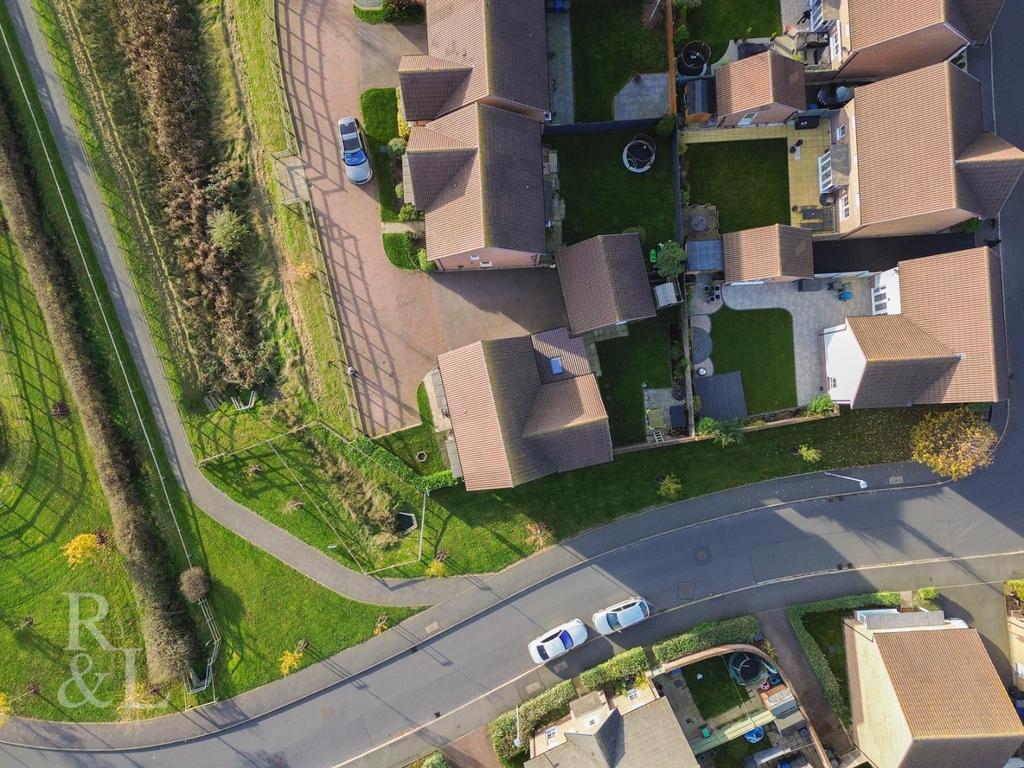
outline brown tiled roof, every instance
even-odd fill
[[[942,629],[876,632],[873,636],[913,739],[962,739],[1012,737],[1024,741],[1024,728],[986,651],[977,630],[968,628],[948,628]]]
[[[852,406],[859,408],[893,407],[910,405],[917,402],[924,392],[949,370],[959,360],[952,351],[941,344],[918,326],[905,314],[847,318],[847,322],[867,361]]]
[[[906,3],[896,3],[891,0],[847,0],[849,19],[850,48],[856,50],[907,35],[917,30],[940,24],[948,24],[969,40],[980,43],[987,39],[1004,0],[916,0]]]
[[[558,358],[567,374],[574,376],[582,376],[590,373],[591,369],[586,350],[581,338],[570,336],[568,328],[560,327],[535,334],[531,337],[534,348],[537,365],[542,381],[547,382],[561,380],[565,376],[556,376],[552,373],[551,364],[553,358]]]
[[[723,235],[725,278],[730,282],[779,278],[812,278],[814,274],[811,231],[801,228],[775,224],[769,226],[749,229]]]
[[[718,115],[726,115],[758,109],[774,104],[790,107],[795,111],[805,109],[807,105],[805,87],[804,64],[769,50],[764,53],[726,64],[717,69],[715,80]]]
[[[565,302],[569,325],[573,334],[580,334],[619,323],[652,317],[656,312],[646,270],[640,239],[636,233],[597,236],[560,250],[556,255],[556,264]]]
[[[467,491],[509,487],[552,473],[612,460],[609,422],[594,375],[574,360],[560,379],[548,384],[542,380],[539,362],[548,360],[543,356],[557,347],[559,340],[569,340],[565,330],[538,341],[528,336],[482,341],[439,355],[438,362]]]
[[[543,0],[430,0],[427,12],[428,55],[404,57],[399,67],[404,109],[409,120],[429,120],[485,97],[498,97],[543,111],[548,109],[548,83],[546,31]]]
[[[473,104],[412,130],[407,153],[417,207],[425,212],[428,256],[433,260],[485,246],[542,254],[545,250],[543,178],[540,123],[517,114],[483,104]]]
[[[998,216],[1005,202],[1024,172],[1024,152],[991,132],[983,132],[957,157],[957,171],[970,190],[974,203],[972,210],[976,210],[984,219]]]
[[[916,402],[927,403],[993,402],[1006,399],[1007,369],[1000,266],[998,257],[985,247],[899,262],[902,313],[944,347],[960,357],[957,363],[922,393]]]
[[[958,68],[944,62],[856,88],[854,100],[861,222],[867,224],[958,208],[986,217],[998,212],[1024,167],[1024,155],[997,137],[986,137],[981,128],[980,83]]]

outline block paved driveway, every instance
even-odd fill
[[[419,424],[415,392],[424,375],[435,365],[437,353],[483,338],[496,338],[551,328],[565,323],[564,307],[556,273],[550,269],[434,275],[398,270],[387,261],[381,241],[376,181],[359,188],[344,181],[335,135],[335,124],[340,117],[359,114],[359,38],[351,0],[278,0],[278,19],[285,83],[312,192],[312,201],[324,245],[325,256],[350,363],[357,369],[356,392],[365,431],[374,436]]]

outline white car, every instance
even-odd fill
[[[529,644],[529,652],[535,664],[543,664],[567,653],[574,648],[584,643],[588,637],[588,632],[586,627],[580,619],[576,618],[549,631]]]
[[[372,170],[366,150],[366,145],[357,121],[355,117],[345,117],[338,121],[338,128],[343,160],[347,177],[352,183],[359,185],[367,183],[372,177]]]
[[[647,602],[642,598],[634,596],[625,601],[609,607],[595,613],[592,618],[594,626],[600,634],[607,635],[618,632],[642,622],[650,617],[650,608]]]

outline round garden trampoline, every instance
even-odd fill
[[[645,173],[653,166],[656,155],[656,149],[654,141],[647,136],[637,135],[630,140],[624,148],[622,154],[622,161],[627,170],[634,173]]]
[[[754,686],[759,685],[768,677],[768,672],[762,659],[755,654],[745,651],[739,651],[730,656],[728,662],[728,670],[731,677],[738,683],[745,686]]]

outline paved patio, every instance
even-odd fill
[[[835,291],[799,292],[797,282],[726,286],[722,289],[725,304],[734,309],[784,308],[792,315],[798,405],[804,405],[822,391],[824,375],[820,338],[821,331],[825,328],[843,323],[847,316],[871,315],[870,284],[869,279],[849,279],[844,282],[849,283],[853,298],[845,302],[839,301]]]
[[[574,101],[572,55],[570,13],[547,13],[546,18],[546,27],[549,56],[548,66],[549,78],[549,98],[553,124],[570,124],[574,122]]]
[[[656,118],[664,116],[669,110],[669,77],[667,73],[648,73],[634,76],[620,91],[615,98],[614,112],[616,120]]]

